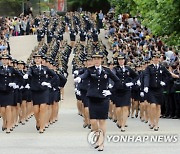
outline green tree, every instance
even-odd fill
[[[152,33],[157,36],[161,36],[162,38],[167,44],[172,45],[180,45],[180,1],[174,0],[130,0],[132,1],[126,0],[111,0],[111,5],[114,5],[116,9],[116,14],[122,13],[126,13],[128,12],[134,16],[136,13],[140,14],[142,24],[150,29],[151,29]]]

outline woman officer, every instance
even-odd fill
[[[27,72],[23,77],[24,79],[28,79],[28,76],[30,76],[30,85],[32,93],[32,97],[34,113],[36,120],[36,127],[38,131],[39,129],[39,133],[43,133],[45,128],[46,109],[46,104],[49,103],[49,88],[51,87],[51,83],[49,82],[48,81],[48,77],[51,76],[53,77],[51,81],[52,83],[54,79],[55,81],[55,73],[49,69],[48,68],[48,67],[41,65],[42,57],[41,59],[42,55],[40,53],[36,53],[33,57],[34,57],[35,65],[30,67]]]
[[[89,79],[90,83],[86,96],[89,98],[89,110],[91,127],[92,131],[95,131],[102,130],[103,134],[104,135],[105,135],[106,129],[106,119],[108,118],[109,102],[109,97],[107,97],[111,94],[108,88],[109,86],[109,78],[111,78],[115,83],[119,81],[118,77],[113,74],[110,70],[111,69],[102,66],[101,64],[103,60],[103,53],[101,52],[95,52],[92,57],[93,59],[94,66],[88,67],[84,74],[81,75],[75,79],[75,82],[81,82],[81,78],[82,80],[87,79]],[[103,149],[104,145],[102,144],[98,145],[94,148],[98,148],[98,151],[103,151]]]
[[[158,124],[161,112],[161,107],[163,95],[163,86],[165,86],[167,81],[171,78],[171,74],[170,73],[166,68],[159,63],[160,61],[160,54],[157,53],[153,55],[152,64],[151,64],[145,69],[144,78],[144,92],[147,93],[148,93],[148,95],[147,99],[150,104],[150,129],[153,129],[154,127],[154,131],[158,131]]]
[[[125,127],[126,123],[129,113],[128,109],[130,105],[131,91],[131,86],[133,86],[133,78],[134,80],[137,76],[137,75],[130,67],[126,66],[125,65],[125,57],[124,55],[120,55],[119,54],[118,59],[119,66],[117,66],[114,68],[117,76],[120,80],[120,83],[116,86],[118,86],[114,94],[114,101],[116,105],[117,124],[118,128],[121,128],[122,133],[123,132],[125,131]]]
[[[3,124],[2,128],[3,132],[6,128],[6,133],[10,133],[11,128],[12,130],[13,123],[12,114],[12,110],[11,106],[15,105],[14,104],[14,90],[16,87],[17,86],[15,82],[14,84],[14,77],[21,76],[21,74],[16,70],[13,67],[9,66],[9,61],[11,57],[8,55],[2,55],[1,57],[1,61],[3,65],[1,66],[0,67],[0,101],[1,113],[3,120]]]

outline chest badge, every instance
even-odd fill
[[[107,74],[106,75],[105,73],[104,78],[107,79]]]

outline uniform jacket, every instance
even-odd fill
[[[36,91],[45,90],[49,88],[46,86],[42,86],[41,84],[42,82],[46,82],[51,83],[55,81],[53,80],[56,80],[55,74],[54,71],[53,71],[49,69],[48,68],[48,67],[41,65],[41,70],[38,69],[36,65],[33,66],[28,69],[27,73],[30,77],[30,81],[31,89],[32,91]],[[51,80],[48,79],[51,78]]]
[[[110,69],[103,67],[102,68],[101,74],[99,76],[97,71],[95,67],[96,66],[91,66],[93,67],[90,67],[86,70],[84,74],[80,75],[80,76],[82,80],[87,79],[85,78],[89,79],[90,83],[89,87],[87,91],[87,96],[90,97],[105,98],[107,97],[103,96],[103,93],[102,95],[103,90],[108,90],[109,88],[109,78],[111,78],[115,83],[119,81],[119,78],[110,71]]]

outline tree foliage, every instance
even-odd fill
[[[115,6],[116,10],[116,14],[123,13],[129,13],[134,16],[138,14],[140,14],[142,24],[150,29],[151,29],[152,33],[157,36],[161,36],[162,38],[167,44],[172,45],[180,45],[180,1],[174,0],[130,0],[132,1],[126,0],[108,0],[111,1],[111,5]]]

